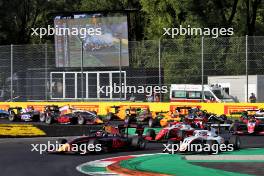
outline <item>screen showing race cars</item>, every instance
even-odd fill
[[[69,16],[56,16],[54,20],[55,36],[56,64],[57,67],[104,67],[127,66],[129,65],[128,48],[128,38],[127,15],[120,13],[102,14],[104,13],[96,13],[94,14],[81,14]],[[82,50],[82,45],[83,47],[83,53]]]

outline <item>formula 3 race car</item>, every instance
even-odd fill
[[[122,121],[127,120],[125,119],[132,117],[130,118],[135,118],[137,116],[141,109],[141,107],[137,107],[123,106],[108,106],[106,109],[107,113],[106,118],[107,121],[118,120],[124,120]]]
[[[103,121],[97,116],[96,112],[83,110],[76,109],[71,107],[67,105],[67,106],[60,107],[61,108],[57,109],[58,107],[52,106],[54,107],[46,107],[44,113],[46,117],[45,118],[46,120],[44,121],[48,124],[56,123],[65,124],[77,124],[81,125],[86,124],[103,124]]]
[[[159,119],[160,126],[164,127],[170,125],[168,124],[172,124],[180,122],[185,115],[187,115],[189,111],[192,107],[186,106],[180,106],[178,107],[173,110],[165,112],[162,112],[158,113],[156,119]]]
[[[218,154],[220,151],[221,153],[220,148],[226,151],[231,151],[240,149],[241,142],[239,136],[229,133],[229,131],[223,130],[220,134],[219,130],[217,135],[216,131],[218,131],[214,128],[211,128],[207,130],[196,130],[194,131],[194,135],[189,137],[185,138],[181,144],[180,142],[179,152],[206,152],[210,154],[214,152],[216,152],[213,154]],[[169,141],[169,143],[174,143],[174,141]],[[199,145],[201,147],[196,147]]]
[[[8,117],[10,121],[39,121],[40,116],[40,112],[36,110],[35,111],[33,106],[30,106],[24,109],[21,107],[12,107],[8,109],[9,115],[9,117]]]
[[[71,140],[62,139],[58,140],[60,141],[60,147],[56,150],[48,150],[48,153],[73,153],[77,154],[98,153],[104,153],[116,151],[121,150],[141,150],[145,149],[146,145],[145,141],[142,136],[142,130],[145,130],[139,126],[138,125],[136,130],[138,133],[138,135],[130,136],[128,134],[128,127],[132,127],[133,126],[128,126],[120,125],[117,127],[112,126],[108,125],[110,126],[106,126],[101,130],[94,132],[92,135],[88,136],[83,136],[71,139]],[[85,150],[80,150],[82,146],[86,146]]]
[[[3,118],[8,118],[9,116],[9,112],[4,110],[0,110],[0,119]]]
[[[183,140],[185,138],[189,136],[192,136],[195,129],[193,128],[189,125],[182,122],[178,122],[178,123],[165,127],[160,130],[158,134],[157,135],[153,129],[149,129],[146,131],[145,140],[150,141],[165,141],[172,140],[176,142],[178,141],[179,142]]]
[[[235,120],[235,121],[230,127],[230,131],[234,132],[236,134],[243,135],[241,134],[259,135],[264,135],[264,112],[261,108],[260,110],[245,110],[247,111],[240,112],[241,114],[240,120]],[[236,112],[237,115],[239,112]]]

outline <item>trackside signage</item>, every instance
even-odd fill
[[[224,108],[224,114],[230,114],[236,112],[240,112],[246,110],[251,110],[258,109],[258,106],[246,106],[240,105],[242,106],[232,105],[225,105]]]

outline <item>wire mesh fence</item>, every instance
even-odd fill
[[[0,97],[1,101],[96,101],[100,100],[111,101],[116,100],[129,101],[168,101],[172,100],[172,85],[217,85],[228,94],[237,101],[244,102],[249,101],[251,94],[254,93],[258,102],[264,101],[264,90],[262,90],[264,83],[264,37],[246,37],[204,38],[161,39],[157,40],[131,41],[127,43],[123,41],[116,41],[114,46],[106,43],[98,45],[83,43],[73,43],[69,42],[62,46],[48,44],[28,45],[12,45],[0,46]],[[198,95],[182,97],[184,99],[203,101],[206,97],[203,92]],[[156,91],[158,87],[163,87],[165,91]],[[224,99],[223,94],[218,94],[218,99]]]

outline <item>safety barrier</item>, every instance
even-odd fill
[[[185,103],[181,102],[179,103],[175,102],[171,103],[153,102],[149,103],[143,102],[0,102],[0,109],[5,110],[6,110],[10,107],[17,107],[15,106],[26,108],[24,107],[32,106],[37,110],[43,111],[44,106],[49,105],[56,105],[60,106],[69,105],[79,109],[83,109],[87,110],[96,111],[98,114],[103,115],[107,113],[106,109],[107,109],[108,106],[115,106],[146,107],[144,108],[149,107],[151,111],[167,111],[172,110],[180,106],[184,106],[199,107],[202,109],[206,110],[209,112],[217,114],[225,114],[229,115],[232,112],[238,112],[243,110],[264,108],[264,104],[260,103]]]

